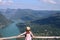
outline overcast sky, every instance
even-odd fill
[[[16,8],[27,9],[40,10],[60,10],[60,0],[0,0],[0,9],[3,8],[4,9],[9,8],[13,8],[18,9]]]

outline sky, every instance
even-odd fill
[[[0,9],[8,9],[6,8],[16,9],[20,8],[21,9],[27,9],[40,10],[60,10],[60,0],[0,0]]]

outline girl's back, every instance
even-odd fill
[[[32,40],[32,32],[30,31],[26,31],[25,38],[25,40]]]

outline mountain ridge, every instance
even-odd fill
[[[30,20],[28,21],[32,20],[39,19],[42,18],[40,19],[48,17],[60,11],[54,11],[42,10],[37,10],[25,9],[7,9],[5,10],[4,8],[3,12],[1,9],[3,15],[7,16],[6,17],[6,18],[15,20],[16,19],[21,19],[26,21]]]

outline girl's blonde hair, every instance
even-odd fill
[[[27,28],[26,26],[26,30],[30,31],[28,30],[32,29],[28,26]]]

